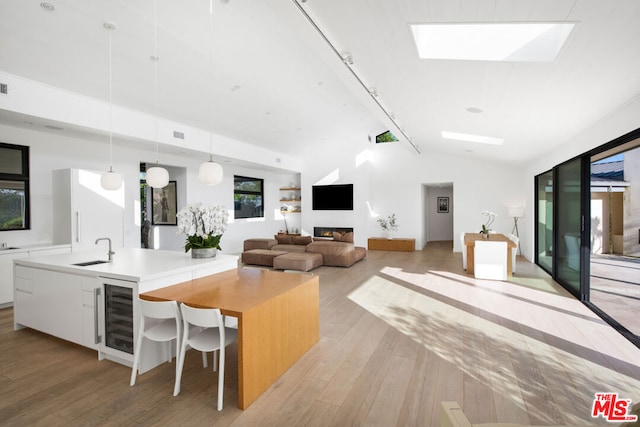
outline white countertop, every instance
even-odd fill
[[[207,267],[215,264],[228,263],[232,268],[236,265],[238,256],[219,253],[214,258],[198,259],[192,258],[190,253],[174,251],[155,250],[138,248],[115,248],[112,262],[86,266],[78,266],[72,265],[77,263],[96,260],[107,260],[106,250],[87,251],[45,256],[35,256],[28,258],[14,260],[14,264],[29,267],[43,268],[49,270],[95,277],[105,277],[130,281],[141,282]]]
[[[20,246],[16,247],[9,244],[7,248],[0,248],[0,255],[5,254],[10,254],[28,252],[43,250],[69,248],[72,246],[69,244],[57,244],[57,245],[42,243],[44,244],[35,244]]]

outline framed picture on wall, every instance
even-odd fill
[[[437,197],[437,212],[440,213],[448,213],[449,211],[449,197]]]
[[[177,225],[177,204],[176,181],[169,181],[168,185],[163,188],[152,188],[152,211],[151,213],[153,225]]]

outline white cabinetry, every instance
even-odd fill
[[[93,349],[98,350],[102,339],[99,316],[100,300],[102,291],[100,282],[97,278],[89,277],[83,277],[81,282],[82,292],[82,345]]]
[[[28,257],[28,252],[20,252],[18,253],[6,253],[0,254],[0,308],[4,305],[10,305],[13,301],[13,260],[16,259]]]
[[[95,240],[99,237],[110,237],[114,247],[124,247],[124,186],[116,191],[104,190],[100,184],[100,172],[76,169],[53,170],[53,234],[54,244],[71,244],[73,252],[96,249]]]
[[[82,284],[83,276],[41,269],[16,266],[16,302],[14,310],[14,322],[55,336],[75,343],[83,345],[83,325]]]
[[[5,252],[0,254],[0,308],[11,305],[14,300],[14,287],[13,283],[14,279],[13,260],[44,255],[47,255],[70,252],[70,247],[58,247],[54,248],[45,246],[31,249],[22,248],[18,250],[3,251]]]
[[[141,293],[223,271],[237,268],[237,256],[219,254],[214,260],[195,260],[186,255],[167,251],[151,251],[138,248],[124,248],[112,264],[82,267],[74,266],[78,261],[91,259],[97,253],[73,253],[16,260],[14,268],[14,329],[29,327],[98,351],[98,358],[111,360],[128,366],[132,366],[137,318],[137,296]],[[166,361],[168,356],[167,350],[159,343],[145,342],[140,367],[141,373]]]

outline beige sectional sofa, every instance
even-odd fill
[[[336,233],[333,240],[323,239],[314,239],[310,236],[277,235],[272,239],[258,238],[245,240],[241,260],[243,264],[248,264],[272,267],[276,269],[308,271],[321,265],[349,267],[358,261],[366,257],[366,248],[354,246],[352,235]]]

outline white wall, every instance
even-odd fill
[[[512,219],[507,217],[507,207],[518,205],[526,205],[520,168],[514,166],[430,153],[417,154],[405,144],[368,144],[365,135],[354,135],[323,146],[324,154],[312,153],[303,162],[303,229],[312,232],[314,225],[354,227],[356,244],[366,246],[368,237],[381,236],[381,232],[375,214],[385,217],[393,213],[397,215],[399,227],[397,237],[416,238],[416,248],[423,248],[427,234],[424,229],[425,208],[423,204],[423,184],[442,182],[452,183],[455,190],[450,197],[450,210],[452,210],[454,251],[460,251],[459,242],[454,238],[460,231],[478,231],[482,224],[481,211],[486,209],[499,213],[493,228],[499,232],[510,232],[513,224]],[[353,183],[355,192],[354,211],[340,212],[311,211],[311,186],[327,176],[337,176],[336,183]]]
[[[201,183],[197,177],[199,164],[208,158],[203,154],[201,159],[174,155],[160,154],[160,164],[169,165],[170,179],[178,182],[178,209],[189,203],[199,202],[221,204],[230,209],[230,223],[220,245],[225,253],[241,253],[243,240],[248,237],[269,237],[283,227],[282,216],[274,214],[279,210],[279,188],[297,179],[297,173],[275,172],[245,168],[224,164],[224,182],[217,186],[209,187]],[[0,241],[11,246],[21,246],[37,244],[50,244],[52,240],[52,193],[51,172],[56,169],[73,168],[104,170],[108,168],[108,145],[51,133],[0,125],[1,141],[8,143],[30,146],[31,230],[5,231],[0,234]],[[154,159],[155,153],[127,147],[121,141],[113,147],[113,169],[123,175],[125,190],[125,222],[124,239],[126,247],[140,247],[140,223],[139,164]],[[260,220],[233,220],[233,174],[265,179],[265,218]],[[159,248],[183,251],[185,236],[176,236],[176,227],[164,226],[161,228]]]
[[[313,226],[344,227],[354,227],[355,245],[367,247],[367,238],[369,234],[369,217],[367,205],[370,190],[368,178],[370,165],[367,159],[370,154],[366,133],[350,137],[339,139],[316,146],[308,152],[303,162],[301,182],[302,196],[302,228],[303,234],[313,235]],[[354,184],[354,211],[312,211],[312,185]]]

